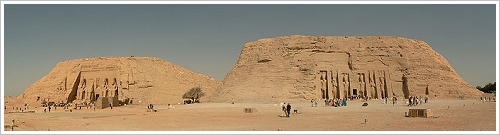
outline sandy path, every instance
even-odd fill
[[[409,107],[400,102],[394,105],[390,104],[383,104],[381,100],[370,100],[368,106],[361,106],[362,101],[349,101],[346,107],[327,107],[320,105],[312,108],[308,102],[296,103],[291,103],[293,109],[299,109],[300,114],[292,114],[290,118],[278,117],[281,113],[279,104],[238,103],[234,104],[220,103],[204,103],[188,105],[174,105],[171,110],[165,105],[155,105],[159,112],[147,112],[147,105],[134,105],[95,110],[83,108],[72,112],[66,112],[61,108],[44,114],[42,108],[37,107],[34,113],[4,113],[4,125],[10,125],[13,118],[19,126],[14,130],[33,131],[124,131],[255,131],[276,131],[280,129],[286,131],[496,131],[496,102],[482,102],[477,100],[441,99],[433,99],[428,103],[413,107]],[[434,117],[430,118],[415,118],[403,117],[409,108],[430,108]],[[244,108],[255,108],[258,112],[250,113],[244,113]],[[367,118],[367,124],[363,123]]]

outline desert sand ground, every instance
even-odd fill
[[[147,112],[147,105],[133,105],[94,110],[85,108],[68,112],[59,107],[44,114],[42,106],[36,108],[32,106],[27,110],[34,110],[34,113],[13,113],[12,106],[23,106],[21,102],[8,98],[4,102],[7,107],[4,111],[4,125],[9,126],[14,119],[16,126],[13,131],[147,131],[276,131],[280,130],[285,131],[496,131],[496,102],[482,102],[478,99],[430,99],[429,102],[417,106],[411,107],[400,101],[393,105],[390,101],[385,105],[382,100],[370,100],[368,106],[362,106],[363,102],[358,100],[348,101],[348,106],[340,107],[325,106],[319,102],[317,107],[311,107],[310,101],[298,102],[291,102],[292,110],[297,109],[299,113],[292,113],[290,117],[280,117],[281,113],[280,103],[271,104],[251,103],[203,103],[184,105],[174,105],[169,109],[167,105],[155,105],[156,112]],[[405,117],[405,113],[411,108],[431,108],[434,117],[428,118]],[[245,108],[254,108],[257,112],[247,113],[243,112]],[[11,127],[6,127],[4,131],[10,131]]]

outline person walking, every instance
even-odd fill
[[[286,117],[290,117],[290,114],[291,106],[289,102],[286,107],[287,115]]]
[[[287,114],[286,109],[286,103],[283,103],[282,106],[282,115],[280,116],[285,116]]]

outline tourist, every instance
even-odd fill
[[[113,107],[111,103],[110,105],[110,109],[113,109]]]
[[[283,113],[286,115],[287,111],[286,113],[286,103],[283,103],[282,108],[282,115],[280,116],[284,116]]]
[[[94,103],[93,105],[93,109],[95,112],[96,108],[96,105]]]
[[[232,98],[231,104],[234,104],[234,98]]]
[[[347,99],[343,99],[343,106],[347,106]]]
[[[423,100],[421,95],[419,99],[420,100],[419,103],[422,104],[423,103],[422,100]]]
[[[325,106],[329,105],[328,104],[328,99],[325,98],[324,103],[325,101]]]
[[[415,95],[414,100],[415,105],[418,105],[419,104],[418,100],[418,96],[417,98]]]
[[[48,107],[49,113],[51,111],[51,107],[49,105]]]
[[[393,106],[394,106],[396,98],[394,96],[392,100]]]
[[[318,99],[316,99],[314,100],[315,104],[314,102],[316,108],[318,104]]]
[[[412,98],[414,97],[410,96],[408,99],[408,106],[411,106],[412,104]]]
[[[427,95],[424,99],[424,103],[427,103],[428,102],[428,98]]]
[[[290,114],[291,106],[289,102],[286,107],[287,115],[286,117],[290,117]]]
[[[413,102],[412,100],[413,106],[415,106],[419,103],[416,102],[418,101],[416,96],[413,96]]]

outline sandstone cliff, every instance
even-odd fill
[[[188,70],[158,58],[142,57],[101,57],[99,58],[89,58],[65,61],[57,64],[52,71],[25,90],[25,92],[17,97],[23,99],[29,103],[39,103],[44,100],[57,103],[76,102],[89,102],[100,97],[116,97],[120,100],[138,104],[140,100],[142,104],[151,103],[156,104],[183,103],[182,95],[190,89],[194,87],[201,87],[206,96],[200,99],[202,103],[207,100],[221,83],[220,81]]]
[[[292,100],[304,100],[328,98],[340,98],[365,97],[381,99],[386,97],[390,98],[394,95],[398,97],[421,96],[427,96],[431,98],[450,97],[461,97],[468,98],[481,96],[482,92],[476,89],[461,78],[449,64],[445,58],[433,50],[429,45],[422,41],[398,37],[382,36],[369,36],[365,37],[347,36],[304,36],[296,35],[262,39],[245,44],[238,60],[232,70],[228,73],[221,86],[210,100],[212,102],[228,102],[233,98],[238,102],[280,102]]]

